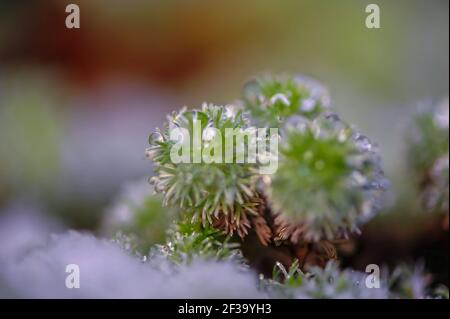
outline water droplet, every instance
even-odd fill
[[[354,181],[357,185],[365,185],[367,182],[367,178],[359,172],[357,171],[353,171],[352,173],[352,177]]]
[[[341,121],[341,120],[338,114],[334,113],[330,112],[332,113],[328,113],[325,117],[326,119],[332,123],[336,122]]]
[[[159,132],[154,132],[150,134],[149,139],[149,144],[152,145],[156,145],[157,142],[161,142],[163,141],[163,137],[161,133]]]
[[[290,102],[288,98],[285,94],[280,93],[276,93],[278,94],[273,95],[270,100],[270,104],[272,104],[272,105],[279,101],[283,103],[284,105],[289,106],[290,104]]]
[[[358,149],[362,151],[369,151],[372,149],[372,145],[370,141],[366,136],[362,135],[358,135],[355,139],[355,142]]]
[[[171,121],[169,123],[169,131],[171,131],[180,127],[180,126],[177,122]]]
[[[146,159],[152,160],[158,152],[157,149],[153,148],[147,148],[144,153]]]
[[[159,193],[163,192],[165,189],[164,185],[161,183],[160,183],[159,179],[155,179],[153,183],[154,187],[156,192]]]
[[[303,88],[307,90],[310,96],[313,100],[318,101],[325,107],[329,107],[330,103],[330,99],[328,91],[320,82],[310,77],[301,75],[297,75],[294,79],[298,86]]]
[[[237,112],[237,107],[234,105],[226,105],[225,108],[225,116],[228,118],[232,118],[236,116]]]

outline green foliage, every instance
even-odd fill
[[[403,265],[396,268],[390,273],[385,269],[381,271],[379,288],[367,288],[366,283],[368,273],[356,271],[350,269],[340,270],[337,262],[329,262],[324,269],[318,267],[312,268],[309,272],[305,273],[300,270],[298,266],[298,262],[294,262],[288,270],[278,262],[274,269],[274,273],[271,279],[267,279],[261,278],[261,289],[269,293],[270,296],[276,298],[301,298],[340,299],[354,299],[419,298],[448,298],[448,287],[441,286],[434,290],[430,289],[429,284],[430,279],[428,275],[424,273],[423,267],[419,265],[412,269]]]
[[[62,125],[64,118],[56,111],[59,100],[55,93],[46,86],[46,78],[19,75],[10,79],[0,93],[0,193],[9,187],[13,191],[20,191],[20,187],[26,187],[25,193],[42,193],[51,190],[54,182],[60,172],[61,159],[60,152],[61,138],[63,134]]]
[[[449,153],[449,139],[448,114],[443,113],[449,111],[443,108],[448,108],[448,104],[443,103],[443,105],[433,110],[422,111],[416,114],[413,120],[413,130],[409,137],[411,143],[410,148],[410,155],[411,163],[415,171],[420,172],[426,172],[432,167],[437,159]],[[444,120],[447,115],[447,121]]]
[[[212,138],[206,138],[207,127],[217,128],[224,140],[226,128],[243,130],[249,128],[248,120],[241,111],[231,106],[224,107],[204,104],[201,110],[182,110],[169,116],[169,122],[163,131],[158,131],[151,136],[148,154],[154,161],[156,176],[152,179],[156,190],[164,195],[164,205],[181,207],[195,221],[201,221],[203,225],[215,225],[218,219],[223,226],[225,220],[230,234],[236,229],[242,237],[251,226],[248,217],[258,215],[258,198],[260,192],[266,193],[272,213],[279,215],[278,222],[299,226],[305,240],[333,239],[358,230],[358,226],[366,221],[376,212],[379,199],[386,185],[374,145],[364,136],[342,121],[333,113],[324,113],[328,98],[323,87],[312,80],[300,77],[277,76],[258,79],[246,87],[244,105],[256,122],[265,125],[274,125],[281,128],[279,137],[280,149],[278,171],[263,178],[264,183],[257,183],[261,176],[256,173],[259,164],[215,163],[172,163],[170,156],[171,149],[177,141],[171,140],[170,128],[182,128],[187,130],[191,139],[190,160],[195,159],[193,154],[199,147],[202,155],[207,150]],[[194,146],[194,121],[201,121],[202,144]],[[223,153],[227,144],[222,140]],[[305,103],[311,107],[305,108]]]
[[[157,255],[165,257],[170,261],[176,264],[184,264],[192,262],[193,258],[221,260],[227,259],[230,260],[241,261],[241,253],[239,249],[239,244],[231,241],[231,238],[221,231],[211,228],[188,222],[179,222],[169,231],[168,240],[164,245],[157,245],[150,255]]]
[[[156,190],[164,195],[164,204],[180,207],[195,221],[201,221],[204,226],[211,225],[214,219],[222,215],[229,215],[237,225],[246,215],[256,214],[256,204],[253,200],[257,195],[255,189],[255,164],[241,163],[181,163],[175,164],[170,161],[170,149],[176,141],[170,140],[170,128],[176,127],[188,129],[191,139],[195,138],[194,121],[201,121],[201,129],[202,143],[199,145],[201,155],[208,149],[210,140],[205,132],[207,128],[216,128],[221,132],[221,136],[225,139],[225,129],[243,129],[247,128],[247,122],[240,111],[235,111],[232,106],[224,107],[204,104],[201,110],[182,110],[169,117],[169,122],[163,131],[158,131],[151,139],[148,154],[154,160],[156,177],[151,178]],[[193,146],[190,150],[191,154],[191,161],[193,161],[193,153],[199,149]],[[222,146],[227,144],[223,141]],[[234,156],[238,155],[233,151]]]
[[[250,111],[251,116],[255,119],[257,124],[266,127],[281,127],[286,119],[294,115],[299,115],[309,119],[313,119],[327,108],[329,103],[328,94],[323,86],[319,83],[309,78],[301,76],[292,77],[285,75],[279,76],[267,76],[258,78],[246,84],[243,95],[243,103],[246,110]]]
[[[412,267],[402,264],[393,269],[393,271],[387,276],[387,280],[391,293],[391,298],[416,299],[426,298],[445,299],[449,299],[449,288],[442,284],[435,286],[430,285],[433,279],[431,274],[427,274],[423,263],[419,263]]]
[[[415,115],[412,127],[410,131],[409,138],[408,159],[409,165],[416,178],[420,190],[423,203],[426,209],[431,211],[448,212],[449,196],[449,150],[448,99],[433,109],[423,111]]]
[[[437,299],[449,299],[449,288],[443,285],[439,285],[439,286],[435,288],[432,292],[431,296]]]
[[[267,291],[270,296],[274,298],[284,298],[307,299],[313,298],[322,299],[358,299],[373,298],[375,299],[388,298],[389,292],[383,282],[379,288],[375,289],[366,288],[364,282],[366,274],[350,270],[340,270],[337,263],[333,262],[329,262],[324,269],[317,267],[312,268],[308,273],[303,273],[298,267],[298,263],[293,263],[289,269],[285,269],[281,264],[277,264],[274,269],[275,276],[270,279],[262,279],[261,286],[264,291]]]
[[[166,244],[155,246],[150,256],[161,256],[177,265],[191,263],[194,258],[222,260],[232,259],[244,264],[238,244],[232,241],[233,231],[240,229],[239,235],[247,234],[247,229],[254,228],[256,235],[266,243],[282,243],[291,248],[300,243],[307,244],[345,237],[356,231],[376,213],[387,186],[377,148],[370,140],[328,110],[329,99],[325,89],[313,80],[301,77],[276,76],[257,79],[246,86],[240,106],[220,106],[204,104],[201,109],[179,111],[172,114],[163,130],[158,130],[150,136],[150,147],[146,153],[153,161],[156,175],[151,179],[156,191],[161,194],[163,206],[175,207],[181,212],[180,219],[170,231]],[[276,264],[272,278],[260,280],[261,289],[272,297],[291,298],[403,298],[448,297],[448,288],[443,287],[433,292],[428,289],[428,282],[421,269],[412,270],[400,267],[390,274],[386,272],[382,275],[380,288],[366,287],[367,274],[349,269],[340,271],[337,263],[329,262],[325,268],[308,267],[306,272],[301,271],[298,259],[287,269],[280,263]],[[232,143],[233,163],[207,163],[194,161],[194,152],[210,155],[215,136],[209,136],[208,128],[216,128],[221,134],[221,153],[226,154],[225,129],[243,130],[251,128],[250,122],[261,126],[279,128],[278,170],[270,175],[258,175],[258,164],[236,163],[236,142]],[[417,170],[424,169],[430,177],[430,168],[433,173],[447,155],[446,180],[448,189],[448,136],[444,137],[441,128],[436,126],[436,120],[425,117],[417,120],[419,136],[412,148],[412,154],[426,152],[427,144],[433,144],[427,154],[420,154],[414,163]],[[189,163],[174,163],[171,159],[172,147],[180,142],[169,135],[173,128],[184,128],[189,134]],[[200,132],[195,132],[194,125],[197,121],[201,122]],[[194,143],[195,133],[201,137],[201,144]],[[257,142],[248,140],[245,145]],[[318,254],[328,254],[324,250]]]
[[[269,202],[276,213],[287,223],[296,223],[301,224],[301,231],[307,240],[331,239],[344,236],[353,231],[357,230],[358,225],[364,222],[373,215],[377,208],[378,201],[386,186],[380,166],[379,159],[374,146],[369,139],[355,131],[352,127],[344,123],[333,113],[324,117],[322,116],[312,121],[300,121],[287,127],[283,138],[280,144],[280,158],[278,170],[268,180],[268,186],[266,190]]]
[[[284,288],[295,288],[300,287],[303,283],[303,281],[307,279],[307,275],[301,271],[299,267],[299,262],[297,258],[291,265],[287,270],[281,263],[277,262],[273,269],[272,277],[273,283],[278,284]]]

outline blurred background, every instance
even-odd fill
[[[267,72],[303,73],[314,77],[329,87],[334,107],[343,117],[380,145],[385,171],[392,184],[384,211],[365,228],[362,236],[343,252],[344,264],[363,269],[367,263],[391,264],[423,260],[440,281],[448,284],[448,230],[443,229],[441,216],[432,216],[421,213],[411,175],[405,162],[405,129],[411,116],[420,105],[437,103],[448,97],[449,77],[449,2],[445,0],[365,1],[361,0],[235,1],[188,1],[47,0],[43,1],[1,0],[0,5],[0,230],[13,216],[39,216],[58,228],[71,228],[101,232],[105,214],[109,213],[118,194],[124,194],[124,185],[130,181],[146,179],[152,175],[151,164],[143,158],[148,136],[157,126],[161,126],[166,114],[183,106],[194,107],[205,101],[222,104],[240,97],[242,85],[253,76]],[[80,5],[81,29],[65,28],[65,6],[72,2]],[[368,3],[377,3],[381,11],[381,29],[367,29],[365,8]]]

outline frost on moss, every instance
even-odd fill
[[[373,289],[365,287],[365,281],[367,274],[352,270],[340,270],[336,262],[329,262],[324,268],[314,267],[307,273],[302,272],[299,268],[297,263],[293,263],[289,269],[284,268],[281,264],[277,264],[274,270],[273,278],[262,281],[262,286],[264,290],[268,292],[270,296],[278,298],[311,299],[311,298],[320,299],[383,299],[389,297],[389,289],[385,282],[380,283],[380,288]]]
[[[155,257],[163,257],[171,262],[175,264],[190,264],[194,259],[211,260],[228,260],[235,261],[239,263],[243,263],[242,255],[238,243],[231,241],[231,238],[221,231],[216,229],[186,222],[179,222],[169,230],[167,242],[163,245],[156,245],[150,253],[150,258]]]
[[[164,197],[164,205],[180,207],[193,222],[199,222],[204,226],[216,226],[231,235],[236,233],[241,237],[245,237],[252,225],[254,217],[258,216],[259,197],[255,189],[256,164],[246,163],[206,163],[202,162],[196,163],[194,159],[194,151],[203,154],[209,150],[211,139],[206,133],[208,128],[215,128],[220,131],[222,139],[226,136],[225,132],[226,128],[242,130],[248,127],[247,119],[243,115],[241,111],[237,111],[233,106],[220,106],[204,104],[200,110],[189,111],[184,109],[169,116],[167,125],[164,130],[155,132],[150,139],[150,147],[147,152],[154,162],[156,175],[152,179],[156,191],[162,193]],[[177,142],[170,139],[170,128],[186,128],[191,139],[190,158],[191,163],[173,163],[170,158],[170,149]],[[197,147],[193,141],[196,135],[194,128],[195,122],[201,123],[201,130],[200,135],[202,142]],[[232,150],[231,153],[235,158],[238,154]],[[221,145],[228,145],[223,140]],[[235,148],[235,142],[230,146]]]
[[[423,266],[419,264],[413,267],[402,265],[395,268],[390,272],[387,268],[381,270],[378,288],[371,288],[366,284],[368,273],[348,269],[340,270],[337,262],[330,261],[324,268],[316,267],[305,273],[299,267],[299,263],[295,262],[287,269],[279,263],[275,266],[272,278],[266,279],[261,277],[260,288],[273,298],[316,299],[396,299],[448,298],[448,288],[443,285],[433,290],[429,287],[431,277],[424,271]]]
[[[245,87],[243,100],[234,105],[220,106],[204,103],[200,109],[189,110],[185,108],[168,116],[168,121],[162,130],[158,130],[150,136],[150,145],[146,153],[153,162],[155,175],[152,179],[156,191],[162,194],[164,206],[179,208],[183,222],[192,224],[196,231],[188,234],[181,232],[171,239],[173,244],[171,254],[175,253],[183,240],[196,242],[194,238],[212,229],[222,231],[232,238],[236,233],[244,242],[248,234],[255,233],[262,245],[276,247],[283,244],[290,245],[295,254],[287,259],[301,258],[301,266],[324,265],[328,260],[336,258],[336,250],[329,240],[345,237],[371,218],[376,213],[380,198],[386,186],[376,147],[372,142],[329,110],[329,99],[326,89],[319,83],[307,77],[282,75],[258,78]],[[276,139],[280,146],[278,157],[278,170],[272,174],[259,174],[260,161],[239,163],[235,160],[240,151],[235,140],[230,144],[225,141],[226,129],[241,130],[252,129],[254,123],[263,127],[274,127],[279,129]],[[203,158],[196,162],[194,153],[211,154],[211,145],[216,139],[209,134],[209,127],[221,132],[221,151],[233,153],[233,162],[205,163]],[[189,163],[174,163],[171,159],[172,147],[180,142],[170,134],[173,128],[183,129],[189,133],[188,149]],[[305,250],[314,246],[314,258],[307,259]],[[275,136],[267,134],[256,139],[271,139]],[[256,141],[246,139],[244,149]],[[195,128],[195,123],[202,123],[199,132]],[[201,139],[201,143],[195,143],[196,137]]]
[[[269,76],[259,77],[247,83],[244,88],[243,97],[243,104],[245,109],[249,111],[256,124],[265,127],[278,127],[282,126],[285,120],[290,117],[296,115],[302,116],[309,119],[313,119],[329,107],[329,98],[327,90],[317,81],[307,77],[298,75],[293,77],[288,75]]]
[[[415,115],[409,134],[408,162],[415,177],[420,191],[422,201],[426,210],[438,212],[448,212],[449,198],[449,108],[448,98],[435,107],[423,110]]]
[[[367,221],[377,211],[380,198],[386,187],[386,180],[384,179],[375,145],[366,137],[339,119],[336,114],[329,114],[310,121],[301,120],[287,126],[280,145],[280,160],[278,169],[267,181],[266,193],[273,210],[277,216],[275,221],[279,229],[278,234],[285,239],[294,236],[308,240],[332,239],[345,237],[351,232],[357,231],[359,225]],[[299,241],[297,237],[292,240]]]

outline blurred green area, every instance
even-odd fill
[[[125,181],[151,175],[151,166],[141,161],[148,133],[161,123],[165,113],[184,105],[193,106],[203,102],[228,103],[240,96],[242,84],[255,75],[267,72],[303,73],[318,79],[330,88],[332,103],[345,120],[353,123],[365,134],[380,145],[384,167],[392,184],[386,210],[394,213],[383,214],[370,225],[377,230],[400,236],[422,226],[422,218],[414,214],[420,210],[411,173],[406,164],[405,129],[419,102],[433,103],[448,95],[449,77],[449,3],[445,0],[404,0],[392,1],[330,0],[276,1],[272,0],[236,1],[154,1],[66,0],[26,1],[0,1],[0,206],[17,199],[31,199],[45,206],[70,227],[96,229],[101,225],[102,213]],[[81,12],[81,28],[76,30],[65,29],[65,6],[72,2],[79,4]],[[381,10],[381,29],[367,29],[365,8],[368,3],[377,3]],[[117,144],[108,144],[96,135],[104,131]],[[136,114],[134,104],[144,105],[144,111]],[[136,148],[126,151],[130,141],[137,141]],[[73,131],[82,135],[73,146]],[[139,119],[141,131],[132,130]]]
[[[36,74],[29,73],[25,74],[11,74],[8,79],[2,78],[3,83],[1,99],[0,120],[1,133],[0,138],[0,173],[3,191],[9,190],[15,193],[26,192],[41,192],[52,189],[50,182],[60,172],[59,153],[60,138],[64,122],[57,109],[55,104],[58,99],[56,87],[56,83],[51,84],[41,81],[43,78],[36,78]]]

